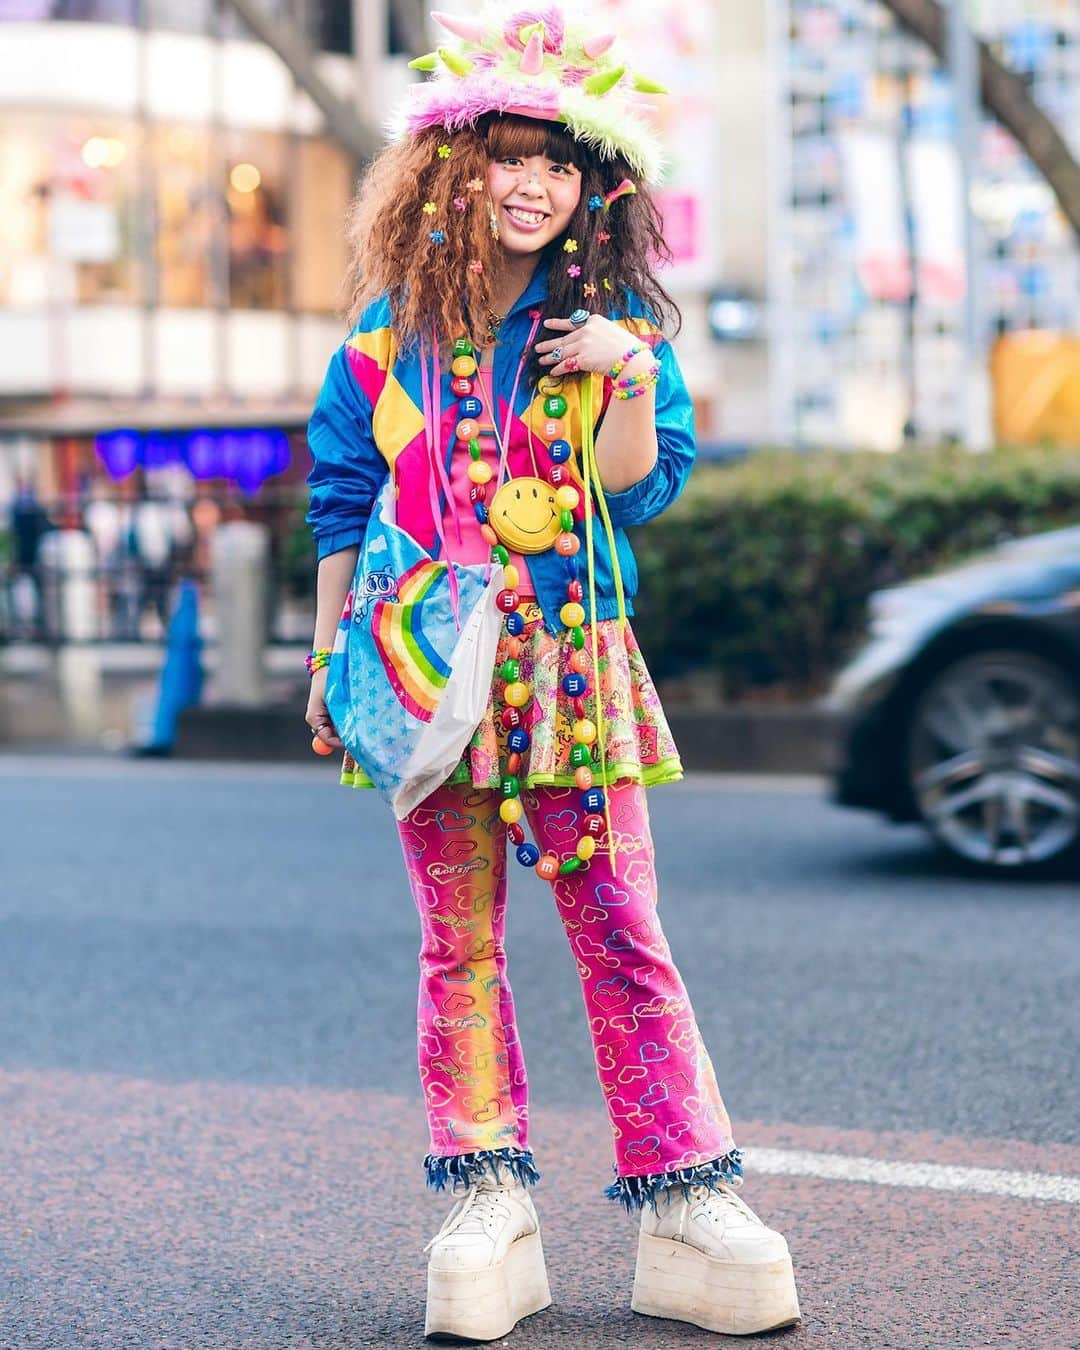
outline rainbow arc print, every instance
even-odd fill
[[[451,673],[451,668],[425,637],[422,616],[423,605],[444,578],[447,570],[447,564],[423,559],[398,578],[397,598],[380,600],[372,607],[371,632],[388,680],[399,702],[415,718],[426,723],[431,721]]]

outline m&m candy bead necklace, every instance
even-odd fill
[[[550,462],[544,476],[510,478],[488,499],[493,470],[482,458],[479,421],[485,394],[471,340],[459,337],[453,346],[453,392],[460,398],[456,436],[469,450],[470,497],[484,540],[491,546],[491,561],[503,567],[504,586],[496,596],[496,606],[506,615],[507,655],[496,673],[502,684],[501,725],[507,733],[508,760],[499,785],[503,797],[498,810],[519,862],[549,881],[582,868],[592,857],[605,830],[606,793],[594,783],[592,763],[598,728],[587,716],[585,700],[590,692],[585,630],[584,588],[579,575],[579,541],[572,528],[582,498],[567,468],[573,449],[564,436],[567,401],[560,393],[548,394],[543,405],[545,418],[541,431]],[[525,812],[520,799],[523,759],[532,741],[525,724],[533,693],[522,677],[523,636],[527,622],[521,610],[519,569],[510,561],[510,548],[521,554],[538,554],[552,548],[565,560],[567,572],[566,599],[559,613],[571,646],[570,665],[559,686],[572,714],[571,763],[583,813],[582,831],[570,856],[562,859],[527,840],[521,821]],[[504,465],[514,400],[501,437],[492,407],[487,411]]]

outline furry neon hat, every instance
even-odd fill
[[[645,117],[651,96],[667,93],[663,86],[631,70],[617,54],[615,33],[592,31],[565,16],[560,4],[488,7],[479,17],[465,18],[434,11],[431,16],[456,41],[410,63],[413,68],[432,73],[433,78],[410,88],[406,100],[391,118],[389,132],[395,140],[437,125],[451,132],[474,124],[488,113],[515,114],[564,124],[573,136],[607,159],[620,154],[649,185],[659,182],[665,163],[660,141]]]

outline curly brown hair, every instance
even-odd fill
[[[389,298],[394,333],[403,348],[436,329],[444,348],[465,333],[477,344],[485,338],[493,288],[502,256],[494,233],[486,177],[488,163],[501,157],[544,155],[557,162],[573,164],[582,175],[581,200],[565,233],[548,245],[545,256],[560,254],[566,237],[579,241],[572,261],[582,268],[580,277],[570,278],[565,267],[551,266],[546,314],[566,316],[578,307],[618,317],[627,316],[629,293],[635,294],[660,326],[677,332],[681,319],[677,305],[650,270],[657,260],[669,260],[656,201],[644,185],[613,203],[609,211],[589,208],[590,199],[604,195],[633,174],[622,158],[605,159],[572,137],[564,125],[497,113],[453,134],[434,127],[384,149],[370,165],[358,189],[349,217],[350,262],[348,321],[353,325],[367,303],[384,294]],[[595,297],[583,298],[585,283],[596,287]],[[442,145],[450,146],[450,155],[438,154]]]

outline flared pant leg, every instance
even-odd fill
[[[607,1193],[632,1208],[651,1201],[660,1187],[674,1183],[737,1182],[742,1170],[725,1106],[683,982],[675,965],[657,913],[657,883],[645,788],[622,780],[608,789],[615,855],[612,862],[605,835],[587,867],[552,882],[556,903],[576,961],[589,1021],[598,1074],[614,1137],[616,1181]],[[522,796],[537,845],[563,859],[572,855],[581,830],[580,792],[570,787],[528,789]]]
[[[527,1074],[516,1027],[512,993],[507,977],[504,941],[506,896],[506,828],[498,815],[499,796],[492,791],[443,786],[399,824],[399,834],[421,927],[420,974],[418,1009],[418,1063],[429,1123],[430,1152],[425,1161],[429,1184],[438,1189],[467,1185],[476,1175],[507,1170],[524,1182],[538,1179],[528,1144]]]

